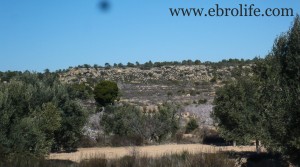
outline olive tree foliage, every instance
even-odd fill
[[[93,92],[92,88],[84,83],[73,83],[71,86],[72,90],[73,88],[74,94],[75,96],[81,99],[88,100],[88,99],[92,99],[93,97]]]
[[[253,77],[245,76],[244,77],[240,77],[236,80],[232,82],[217,90],[216,95],[214,102],[215,106],[213,110],[213,117],[216,122],[217,123],[222,136],[229,141],[236,141],[239,143],[243,144],[247,143],[251,140],[260,140],[263,133],[263,117],[261,117],[261,111],[257,97],[257,92],[258,84]]]
[[[269,150],[279,152],[286,156],[299,165],[300,153],[300,128],[299,130],[300,122],[300,84],[300,18],[298,14],[295,19],[289,31],[281,35],[275,40],[273,48],[270,54],[263,60],[258,63],[255,70],[256,75],[258,75],[261,81],[261,85],[259,91],[260,95],[259,99],[262,103],[263,113],[266,118],[266,137],[264,141],[264,144]]]
[[[94,91],[94,97],[97,103],[101,106],[106,106],[110,104],[113,104],[116,99],[117,99],[119,94],[119,90],[117,85],[116,83],[112,81],[108,81],[104,80],[105,81],[101,81],[95,86]]]
[[[62,149],[69,150],[76,148],[76,144],[81,134],[81,130],[85,122],[86,118],[84,110],[78,103],[72,93],[71,89],[67,86],[60,83],[55,75],[51,74],[38,74],[26,72],[13,78],[7,83],[0,83],[0,151],[2,155],[7,156],[18,154],[33,156],[43,156],[47,154],[52,150],[56,150],[57,151]]]
[[[166,105],[159,107],[159,111],[155,113],[150,113],[144,112],[135,106],[127,105],[117,106],[107,108],[102,118],[101,123],[104,127],[106,134],[112,134],[122,136],[137,136],[141,137],[145,141],[151,141],[160,142],[170,136],[174,135],[179,127],[178,126],[178,120],[175,115],[176,111],[175,108],[169,105]]]
[[[300,165],[299,159],[300,159],[300,93],[300,17],[297,15],[290,29],[281,35],[275,40],[272,51],[263,59],[258,59],[253,67],[253,77],[239,77],[231,83],[226,85],[217,91],[215,99],[215,107],[213,113],[215,120],[217,121],[222,134],[226,139],[243,141],[253,138],[262,140],[262,143],[269,151],[281,153],[293,163]]]

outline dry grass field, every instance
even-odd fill
[[[239,146],[235,147],[231,146],[221,146],[223,147],[207,145],[199,144],[168,144],[166,145],[147,146],[133,147],[110,147],[88,148],[79,148],[77,152],[67,153],[54,153],[50,154],[49,159],[66,160],[70,160],[75,162],[79,162],[83,160],[92,158],[103,157],[103,156],[108,159],[120,158],[127,155],[132,155],[136,154],[141,155],[145,155],[149,157],[156,157],[168,154],[176,153],[180,153],[186,151],[192,153],[212,153],[223,152],[227,151],[242,152],[246,151],[249,152],[255,152],[255,146]]]

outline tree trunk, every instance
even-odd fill
[[[257,154],[260,154],[261,152],[261,144],[259,140],[257,138],[256,140],[256,150]]]
[[[233,141],[233,145],[235,148],[236,144],[236,141]]]

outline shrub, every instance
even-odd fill
[[[186,126],[186,133],[189,133],[193,131],[199,127],[199,126],[196,120],[194,119],[190,119]]]
[[[143,145],[144,141],[142,137],[140,136],[125,136],[113,135],[111,141],[111,145],[116,147],[123,146],[139,146]]]
[[[201,129],[203,134],[203,139],[202,143],[205,144],[221,146],[228,145],[228,143],[225,139],[221,137],[217,131],[209,128],[205,128],[205,127]]]
[[[207,103],[207,99],[199,99],[198,102],[200,104],[206,104]]]

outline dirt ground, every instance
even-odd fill
[[[191,153],[212,153],[226,151],[236,151],[234,152],[248,151],[255,152],[255,146],[239,146],[235,147],[231,146],[225,146],[223,147],[207,145],[199,144],[168,144],[166,145],[143,146],[137,147],[109,147],[87,148],[79,148],[77,152],[69,153],[54,153],[50,154],[49,159],[70,160],[76,162],[80,162],[81,160],[93,158],[98,157],[104,157],[109,159],[118,158],[122,157],[126,155],[134,155],[132,154],[144,155],[153,157],[160,156],[166,154],[176,153],[184,151],[187,151]]]

